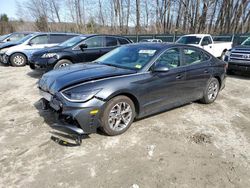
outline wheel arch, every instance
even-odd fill
[[[74,62],[74,61],[72,57],[68,56],[64,56],[60,57],[57,61],[58,62],[62,60],[68,60],[72,62],[73,64]]]
[[[132,100],[132,101],[134,104],[136,113],[136,117],[140,114],[141,110],[140,103],[138,99],[135,95],[130,92],[126,91],[120,91],[118,92],[117,92],[109,96],[106,100],[107,101],[108,101],[115,97],[120,96],[125,96]]]
[[[217,75],[213,76],[213,77],[217,79],[219,83],[219,88],[221,89],[222,84],[222,80],[221,80],[220,76]]]

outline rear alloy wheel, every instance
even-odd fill
[[[104,132],[108,135],[112,136],[121,134],[125,132],[131,125],[135,117],[135,110],[134,103],[128,97],[124,96],[118,96],[108,101],[101,118],[101,125]]]
[[[61,59],[63,60],[59,60],[54,67],[54,69],[56,69],[68,66],[72,64],[72,62],[71,61],[66,59]]]
[[[203,103],[208,104],[213,103],[216,99],[218,95],[220,89],[220,85],[217,79],[216,78],[212,78],[208,83],[206,89],[205,89],[203,98],[201,100]]]
[[[27,62],[27,59],[25,55],[21,53],[16,53],[12,55],[11,56],[10,61],[12,66],[18,67],[25,66]]]

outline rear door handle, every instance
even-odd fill
[[[209,73],[209,71],[208,70],[204,70],[204,73]]]
[[[176,79],[182,79],[183,77],[183,75],[178,75],[177,74]]]

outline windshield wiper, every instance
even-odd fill
[[[110,66],[124,69],[134,70],[128,67],[120,66],[115,64],[107,63],[101,63],[108,66]]]

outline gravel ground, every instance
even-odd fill
[[[55,120],[53,115],[48,111],[41,111],[37,83],[40,75],[30,71],[29,67],[16,68],[0,66],[0,148],[1,152],[0,159],[0,187],[80,187],[122,187],[126,188],[149,187],[231,187],[250,187],[250,78],[242,76],[227,77],[226,88],[221,92],[215,103],[208,105],[193,103],[135,122],[125,134],[113,137],[109,137],[99,133],[90,135],[90,138],[83,140],[83,144],[78,147],[67,147],[59,145],[50,139],[52,129],[50,127]]]

